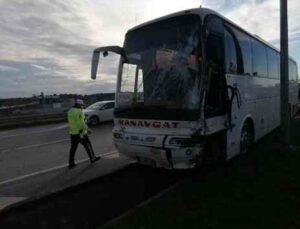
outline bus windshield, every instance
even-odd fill
[[[127,58],[122,64],[122,71],[121,82],[118,94],[118,107],[160,107],[170,109],[182,109],[195,110],[199,109],[200,98],[199,87],[199,63],[200,17],[195,15],[185,15],[157,22],[137,29],[129,32],[126,37],[124,48]]]

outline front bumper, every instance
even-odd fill
[[[137,159],[140,163],[153,166],[158,168],[163,167],[161,168],[174,169],[188,169],[195,168],[201,159],[202,153],[202,149],[201,145],[194,146],[190,147],[182,147],[162,148],[156,147],[135,145],[122,142],[122,141],[115,140],[115,145],[119,152],[131,158]]]

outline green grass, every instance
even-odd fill
[[[194,176],[180,186],[131,215],[118,221],[112,225],[100,228],[110,229],[117,228],[127,229],[139,228],[143,229],[170,228],[174,229],[179,228],[276,228],[300,228],[300,151],[288,152],[283,151],[278,143],[280,139],[277,133],[275,133],[259,142],[254,151],[248,155],[242,155],[227,163],[224,167],[211,171],[207,171],[199,175]],[[296,146],[300,147],[300,121],[292,123],[292,143]]]

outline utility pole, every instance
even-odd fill
[[[288,15],[287,0],[280,0],[280,38],[280,99],[280,104],[281,108],[280,115],[281,126],[282,142],[285,148],[290,149],[290,121],[289,98],[289,65],[288,42]]]

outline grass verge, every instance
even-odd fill
[[[286,152],[282,150],[279,144],[280,138],[277,131],[273,133],[259,142],[252,153],[247,155],[242,155],[227,163],[224,167],[211,171],[205,171],[200,174],[192,176],[183,184],[174,190],[154,201],[133,214],[119,220],[113,224],[98,228],[105,229],[126,228],[130,229],[137,228],[147,229],[160,228],[232,228],[300,228],[300,149],[290,152]],[[292,127],[292,142],[296,147],[300,147],[300,121],[294,121]]]
[[[42,125],[54,123],[65,122],[67,119],[67,114],[65,113],[61,113],[57,114],[50,114],[38,115],[13,117],[1,118],[0,121],[0,130],[12,129],[22,127],[29,126]]]

